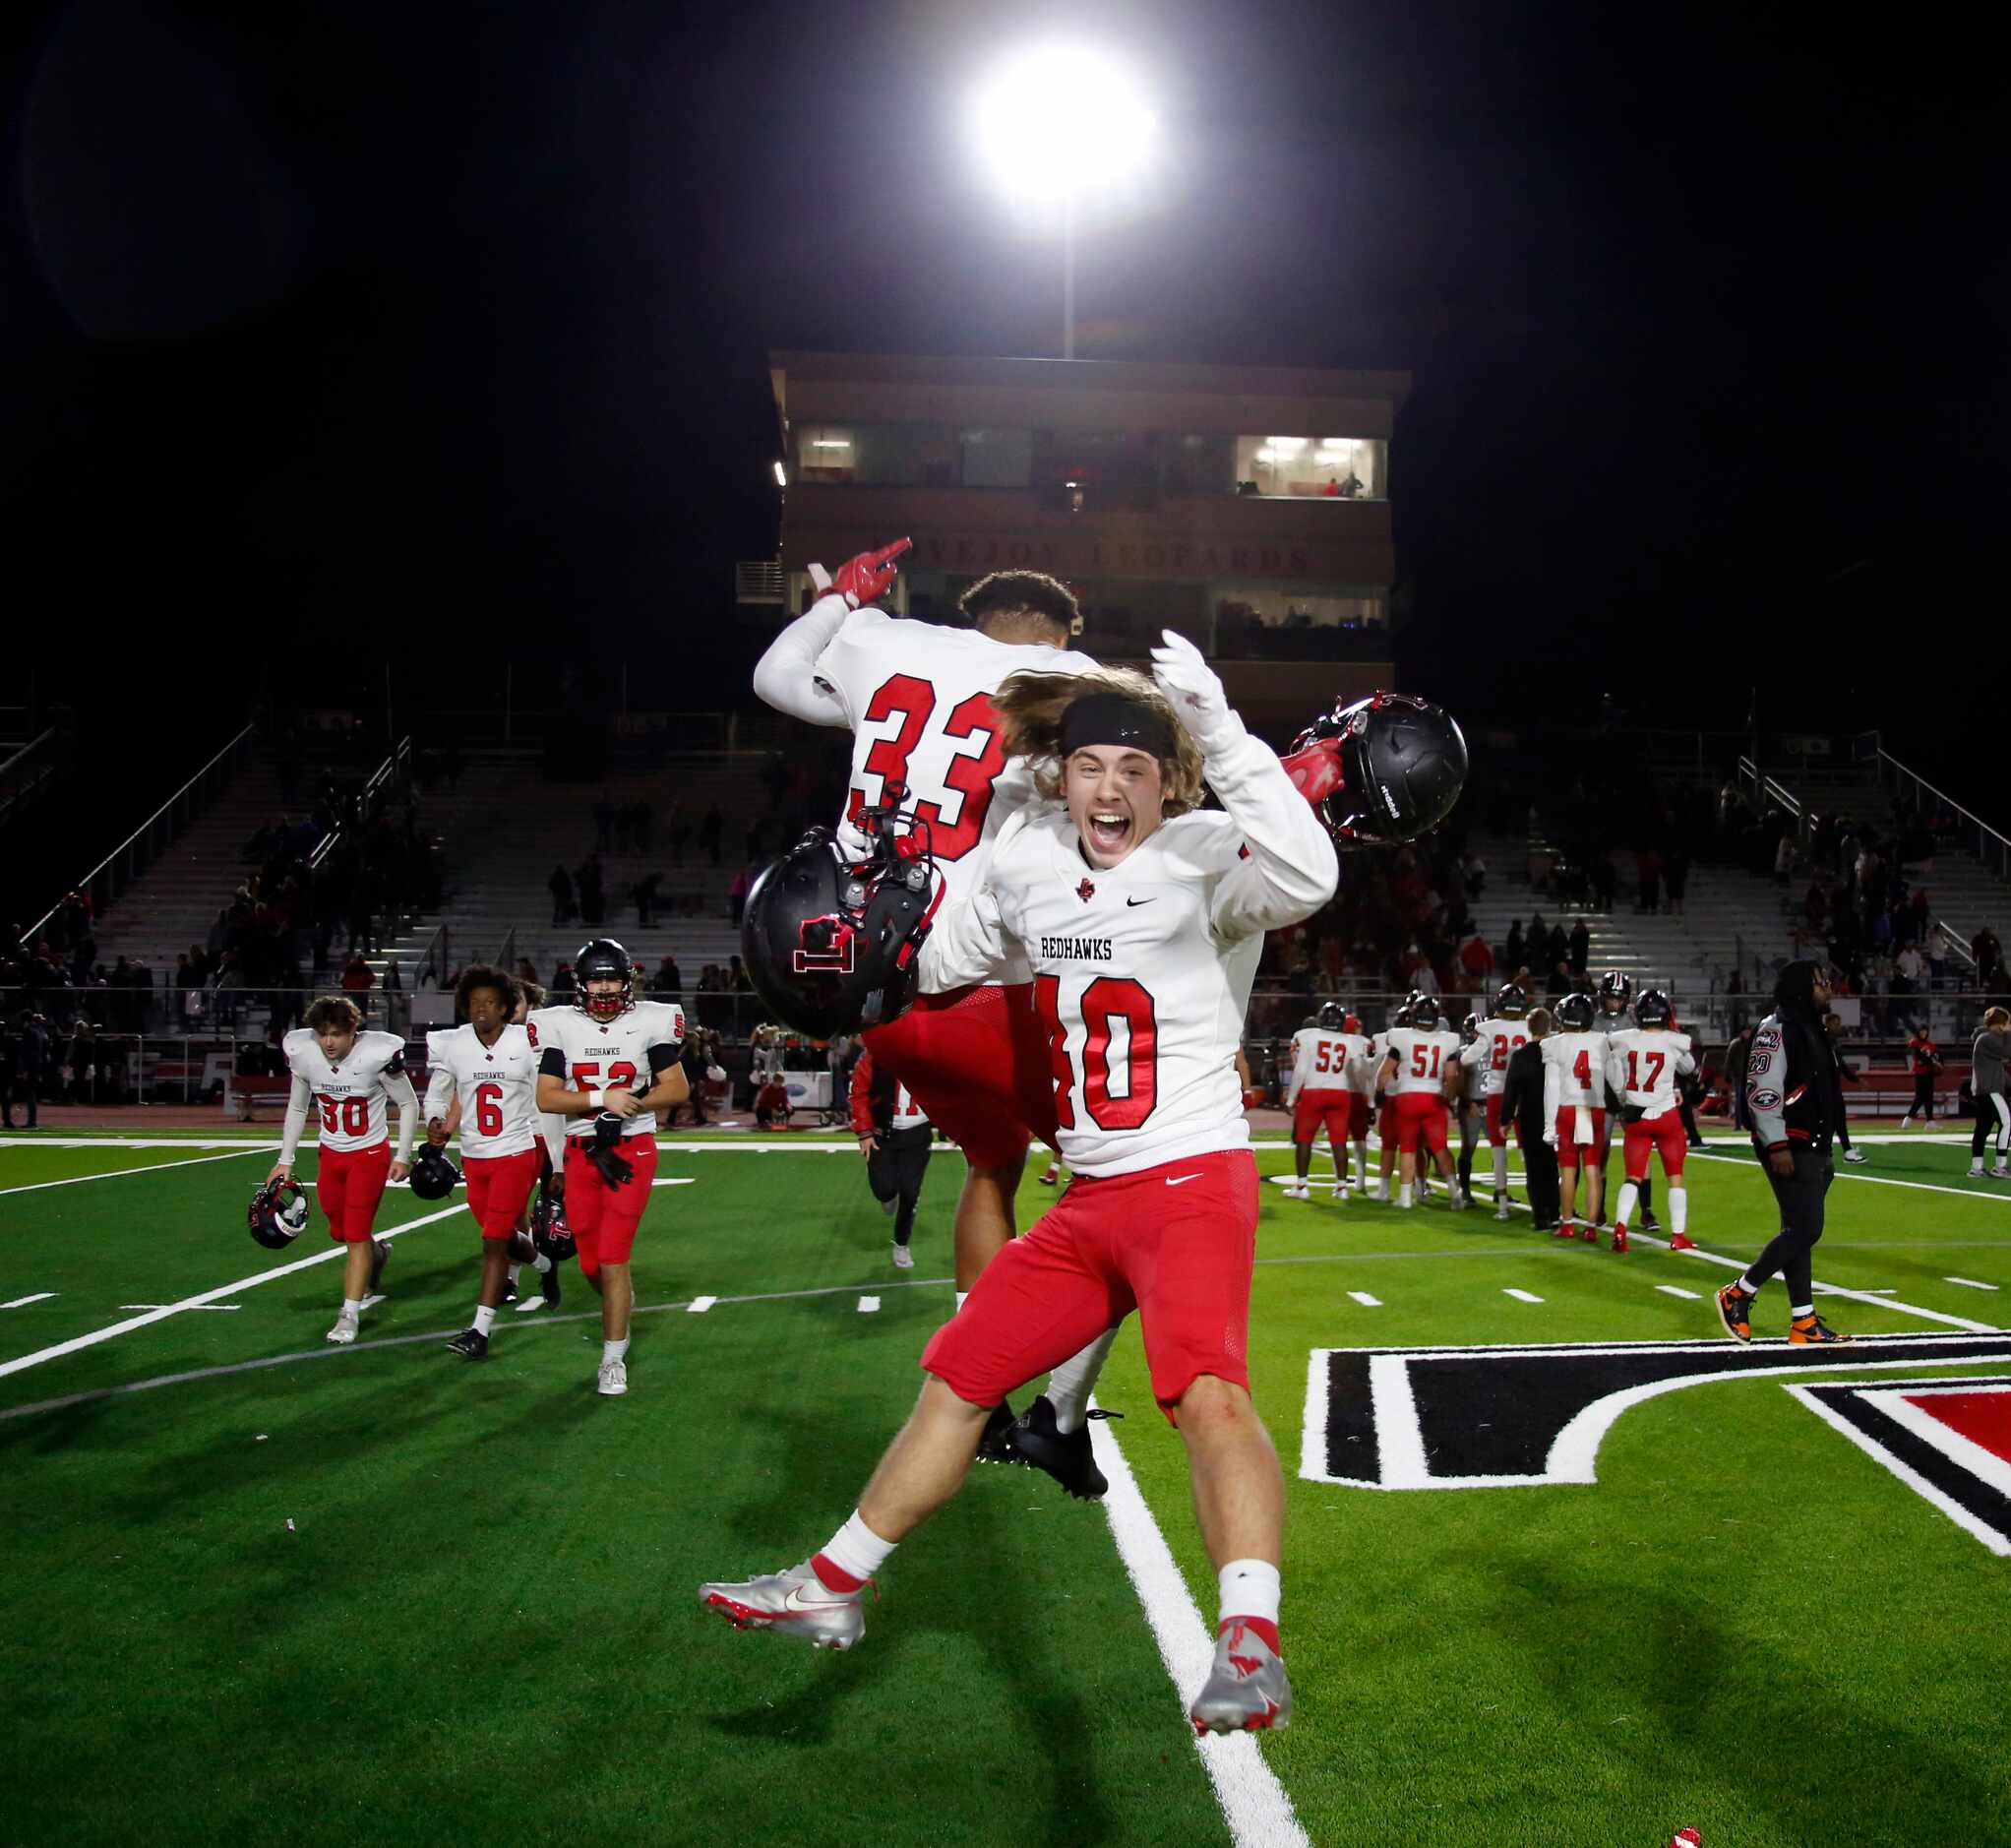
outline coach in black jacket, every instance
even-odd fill
[[[1529,1040],[1512,1054],[1505,1074],[1500,1116],[1514,1122],[1524,1162],[1526,1187],[1538,1230],[1554,1230],[1561,1222],[1557,1155],[1545,1140],[1545,1079],[1541,1041],[1550,1034],[1554,1020],[1548,1009],[1536,1009],[1528,1017]]]
[[[1811,1248],[1822,1236],[1825,1198],[1834,1176],[1830,1147],[1842,1107],[1835,1053],[1822,1019],[1832,995],[1827,968],[1808,959],[1787,963],[1775,985],[1775,1010],[1755,1028],[1747,1064],[1745,1101],[1756,1153],[1764,1167],[1781,1211],[1780,1229],[1747,1270],[1718,1293],[1719,1311],[1729,1332],[1742,1341],[1752,1338],[1748,1313],[1758,1289],[1777,1272],[1783,1276],[1791,1298],[1791,1344],[1842,1343],[1851,1338],[1831,1329],[1813,1312]]]

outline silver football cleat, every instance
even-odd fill
[[[352,1344],[357,1338],[359,1330],[359,1320],[345,1312],[338,1316],[336,1323],[328,1332],[326,1339],[331,1343],[343,1345]]]
[[[700,1586],[701,1603],[719,1611],[737,1630],[763,1629],[809,1642],[813,1647],[840,1650],[853,1646],[864,1633],[864,1620],[858,1593],[832,1593],[818,1577],[813,1566],[807,1562],[777,1573],[763,1574],[743,1582],[709,1582]]]
[[[628,1388],[626,1365],[624,1359],[605,1360],[599,1366],[597,1388],[600,1395],[617,1396],[625,1394]]]
[[[1213,1668],[1188,1711],[1196,1734],[1279,1729],[1289,1724],[1294,1698],[1284,1663],[1255,1632],[1239,1623],[1218,1635]]]
[[[895,1243],[891,1248],[891,1263],[895,1267],[904,1269],[913,1267],[914,1262],[911,1251],[908,1246]]]

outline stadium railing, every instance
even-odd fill
[[[1880,747],[1875,759],[1880,786],[1914,803],[1916,807],[1931,813],[1934,804],[1950,812],[1959,822],[1959,845],[1977,857],[1997,879],[2011,879],[2011,838],[1988,825],[1951,797],[1909,769]]]

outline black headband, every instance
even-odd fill
[[[1170,759],[1177,755],[1172,728],[1165,716],[1151,705],[1120,692],[1097,692],[1079,696],[1064,710],[1061,723],[1062,755],[1066,757],[1089,745],[1116,745],[1133,748],[1159,759]]]

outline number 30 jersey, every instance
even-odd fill
[[[471,1023],[428,1034],[429,1072],[424,1113],[425,1119],[444,1118],[457,1092],[462,1104],[457,1137],[464,1156],[485,1159],[517,1154],[535,1145],[540,1130],[535,1098],[538,1058],[524,1026],[505,1025],[494,1046],[484,1046]]]
[[[404,1040],[396,1034],[373,1030],[359,1031],[347,1056],[338,1062],[330,1062],[314,1032],[304,1027],[287,1031],[281,1047],[293,1077],[296,1103],[305,1085],[309,1117],[318,1121],[321,1147],[350,1153],[389,1140],[387,1101],[398,1101],[401,1111],[399,1160],[409,1152],[410,1135],[401,1115],[414,1102],[403,1065]]]
[[[572,1005],[551,1007],[530,1013],[523,1029],[539,1060],[538,1072],[564,1078],[569,1088],[583,1091],[621,1087],[640,1093],[652,1087],[654,1073],[678,1063],[686,1027],[681,1007],[640,1001],[611,1021],[601,1023]],[[624,1122],[623,1136],[654,1135],[658,1124],[653,1111],[640,1111]],[[569,1138],[579,1139],[593,1134],[592,1116],[565,1118]]]

